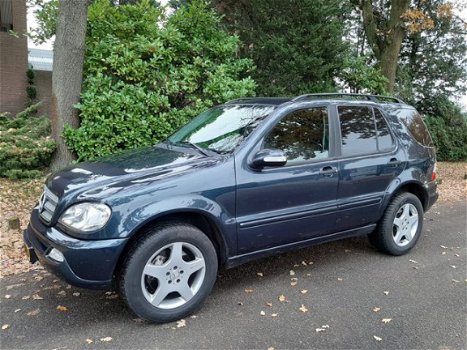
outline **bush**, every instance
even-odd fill
[[[425,101],[420,101],[417,105],[417,109],[426,111],[427,116],[425,120],[433,139],[435,145],[437,149],[437,159],[447,161],[467,160],[467,116],[456,103],[452,102],[446,96],[440,95]]]
[[[50,121],[46,116],[38,117],[34,116],[37,111],[38,104],[29,107],[14,118],[9,117],[7,113],[0,114],[0,176],[13,179],[26,178],[33,178],[43,175],[43,170],[49,165],[55,146],[54,141],[50,139]]]
[[[236,58],[239,42],[238,38],[220,30],[218,16],[202,0],[195,0],[188,6],[184,6],[167,18],[162,8],[157,7],[147,0],[142,0],[134,5],[114,6],[107,0],[97,0],[89,7],[84,80],[81,101],[77,106],[80,110],[80,125],[78,129],[66,128],[65,134],[67,145],[78,154],[80,160],[94,158],[116,152],[123,149],[139,147],[152,144],[168,136],[177,128],[205,109],[230,99],[254,94],[255,83],[248,75],[253,65],[251,60]]]

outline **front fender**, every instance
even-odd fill
[[[203,216],[213,223],[220,232],[226,246],[229,255],[235,254],[236,240],[236,220],[227,211],[214,201],[200,195],[192,195],[188,196],[177,196],[168,198],[160,201],[149,203],[147,205],[135,208],[135,210],[127,212],[121,219],[118,232],[121,232],[121,238],[130,238],[143,227],[148,224],[168,215],[180,213],[195,213]]]

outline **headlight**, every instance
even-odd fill
[[[100,203],[83,202],[83,203],[76,204],[67,209],[60,217],[59,222],[63,225],[72,229],[85,232],[93,231],[102,228],[109,220],[111,213],[111,209],[107,205]]]

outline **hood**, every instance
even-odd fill
[[[107,186],[111,184],[141,178],[147,176],[155,177],[181,173],[189,170],[198,168],[208,162],[212,162],[214,158],[195,153],[189,153],[190,149],[178,148],[169,149],[162,146],[154,146],[139,149],[126,151],[115,155],[109,156],[93,161],[80,163],[63,169],[49,176],[46,182],[47,187],[54,193],[60,197],[69,193],[79,190],[80,192],[98,187]]]

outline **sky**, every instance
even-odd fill
[[[37,22],[34,14],[34,10],[37,6],[33,7],[28,7],[27,19],[28,29],[37,27]],[[28,39],[28,48],[36,48],[43,49],[52,50],[53,41],[51,40],[45,43],[41,44],[36,44],[30,39]],[[464,111],[467,111],[467,94],[463,96],[458,100]],[[462,18],[467,20],[467,4],[461,11],[459,14]],[[161,3],[165,3],[167,0],[162,0]]]

